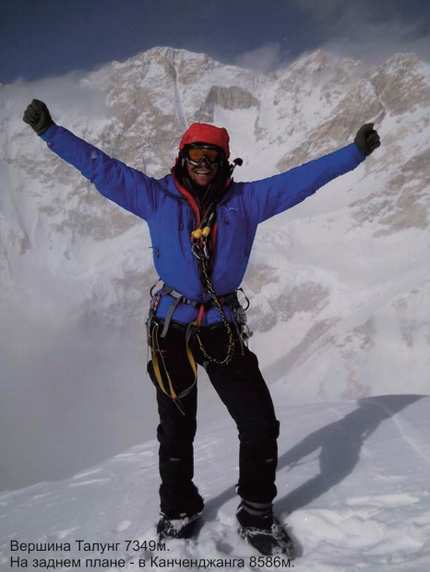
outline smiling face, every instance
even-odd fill
[[[222,149],[214,145],[205,143],[195,143],[186,146],[183,152],[183,156],[186,161],[187,171],[190,178],[198,187],[207,187],[213,180],[217,174],[219,166],[222,161],[224,153]]]
[[[188,162],[186,163],[188,174],[191,180],[198,186],[205,187],[211,183],[217,174],[218,166],[210,166],[204,158],[203,161],[197,166],[192,164]]]

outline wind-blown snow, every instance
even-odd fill
[[[298,405],[293,407],[278,405],[277,411],[281,424],[280,452],[275,511],[295,541],[298,555],[293,568],[309,572],[394,571],[423,572],[430,567],[430,495],[428,477],[430,470],[430,397],[416,395],[385,395],[352,402]],[[146,569],[197,570],[197,566],[186,566],[191,561],[209,563],[216,560],[218,564],[208,565],[207,570],[219,569],[223,561],[227,570],[251,570],[256,568],[253,558],[259,555],[236,534],[235,511],[238,502],[234,487],[237,477],[237,441],[231,438],[234,428],[223,423],[201,421],[196,441],[196,481],[206,501],[202,525],[195,541],[171,541],[164,550],[154,550],[149,541],[156,541],[155,524],[158,517],[158,494],[157,445],[153,440],[136,446],[105,463],[86,470],[69,479],[52,483],[42,483],[0,496],[2,511],[0,558],[2,569],[10,570],[11,558],[27,559],[30,570],[33,559],[74,559],[81,562],[81,570],[93,569],[86,561],[127,559],[126,570],[139,569],[139,559],[146,559]],[[61,543],[65,551],[34,552],[30,554],[16,549],[18,543],[30,546],[34,543]],[[126,540],[147,541],[151,550],[144,552],[126,551]],[[260,570],[280,569],[278,562],[262,559]],[[275,390],[275,402],[285,403],[289,396]],[[113,550],[101,554],[101,546],[107,543],[118,543]],[[234,559],[241,559],[241,567],[231,565]]]

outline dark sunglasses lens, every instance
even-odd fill
[[[187,156],[189,160],[198,165],[205,157],[209,164],[215,164],[219,162],[220,156],[220,152],[216,149],[195,147],[193,148],[189,148],[187,152]]]

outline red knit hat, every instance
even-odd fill
[[[203,123],[193,123],[184,134],[180,142],[179,149],[181,152],[185,146],[196,143],[204,143],[218,146],[224,150],[227,161],[230,155],[229,142],[229,135],[226,129]]]

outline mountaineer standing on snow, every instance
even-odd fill
[[[112,158],[53,122],[47,106],[41,101],[33,100],[24,113],[24,119],[56,154],[74,166],[97,187],[100,193],[146,221],[150,230],[155,268],[164,284],[152,296],[148,322],[148,338],[152,358],[148,365],[148,372],[156,387],[160,423],[158,427],[161,517],[157,529],[160,539],[190,537],[205,504],[194,482],[193,442],[196,430],[197,386],[197,364],[205,367],[212,384],[237,425],[240,443],[238,494],[241,499],[237,514],[239,533],[264,555],[282,552],[293,556],[292,542],[273,515],[272,504],[277,492],[275,482],[279,428],[270,394],[259,369],[257,358],[246,346],[246,321],[237,294],[246,269],[258,224],[296,205],[333,179],[356,168],[381,143],[372,123],[363,125],[358,131],[353,143],[332,153],[286,172],[255,182],[235,183],[232,177],[233,169],[241,160],[230,163],[229,135],[225,129],[206,124],[193,124],[182,137],[176,162],[170,173],[161,179],[154,179]]]

